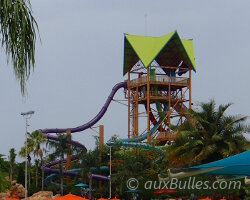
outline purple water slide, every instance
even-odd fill
[[[47,133],[64,133],[68,130],[72,131],[71,132],[71,133],[78,132],[85,130],[89,128],[98,122],[103,116],[106,112],[113,98],[117,91],[121,88],[126,88],[128,83],[124,82],[119,82],[121,83],[116,84],[113,88],[104,105],[98,114],[91,120],[85,124],[82,125],[74,128],[67,128],[61,129],[57,128],[53,129],[42,129],[41,131],[44,136],[49,140],[58,140],[58,138],[59,137],[50,135]],[[45,172],[58,174],[60,170],[51,168],[52,167],[60,163],[60,160],[56,160],[46,164],[42,167]],[[64,175],[75,176],[76,176],[80,173],[79,169],[74,170],[76,171],[72,170],[64,171]],[[100,175],[94,174],[92,174],[92,178],[99,180],[108,181],[108,177]],[[87,151],[86,147],[80,143],[76,141],[73,140],[69,143],[75,146],[79,147]],[[71,159],[72,161],[78,159],[75,155]],[[66,160],[62,161],[65,162],[65,161]]]
[[[42,166],[42,167],[44,171],[45,172],[51,174],[59,174],[59,169],[56,169],[50,168],[60,163],[62,161],[58,160],[55,160],[57,161],[53,161],[46,164]],[[80,169],[71,169],[73,170],[68,170],[63,172],[64,175],[71,176],[78,176],[80,172]],[[92,178],[98,180],[107,181],[110,179],[106,176],[96,174],[92,174]],[[72,156],[71,159],[71,161],[77,160],[79,158],[76,156]],[[63,161],[65,164],[66,160],[66,159],[64,159]]]
[[[71,140],[70,144],[78,147],[84,150],[85,151],[87,151],[86,147],[82,144],[76,141],[72,140]],[[53,140],[57,141],[58,139],[58,137],[57,136],[53,136],[48,134],[44,134],[43,132],[43,135],[49,140]]]
[[[86,123],[80,126],[73,128],[64,128],[46,129],[42,129],[41,132],[45,134],[50,133],[64,133],[68,130],[72,131],[71,132],[71,133],[83,131],[89,128],[95,124],[102,118],[110,104],[116,92],[121,88],[125,88],[127,87],[127,83],[125,82],[121,82],[117,84],[113,87],[113,88],[104,105],[100,111],[93,119]]]

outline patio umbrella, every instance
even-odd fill
[[[112,200],[119,200],[121,199],[114,197],[116,198],[109,199]]]
[[[232,156],[216,161],[205,164],[200,165],[189,168],[187,172],[171,173],[169,169],[168,173],[169,178],[182,178],[196,175],[201,174],[206,174],[225,175],[246,176],[250,176],[250,150],[249,150],[242,153]]]
[[[14,198],[5,198],[5,200],[18,200],[20,199]]]
[[[74,186],[76,187],[88,187],[88,185],[84,183],[79,183]]]
[[[173,194],[177,192],[176,190],[170,189],[160,189],[155,191],[152,193],[157,194],[165,194],[163,193],[168,194]]]
[[[235,175],[250,176],[250,150],[249,150],[242,153],[232,156],[216,161],[205,164],[192,167],[192,169],[200,169],[219,168],[208,172],[205,173],[207,174],[211,174],[230,175]]]
[[[52,200],[88,200],[87,199],[82,197],[71,194],[66,194],[68,195],[58,197]],[[53,199],[49,199],[51,200]]]
[[[107,200],[109,199],[104,198],[100,198],[97,200]]]
[[[136,190],[131,190],[125,191],[128,193],[140,193],[141,191],[142,190],[134,189]]]

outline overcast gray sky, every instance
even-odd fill
[[[73,0],[69,1],[63,0],[32,0],[33,11],[39,25],[42,44],[37,43],[36,60],[36,67],[27,84],[28,94],[26,99],[22,98],[18,84],[15,79],[11,65],[7,66],[3,52],[1,53],[0,72],[0,128],[1,132],[0,153],[8,154],[9,148],[14,147],[19,150],[24,140],[25,123],[19,113],[32,109],[36,112],[30,121],[29,129],[74,127],[85,123],[97,114],[103,105],[113,86],[117,83],[124,80],[122,73],[123,59],[123,33],[140,34],[145,34],[145,14],[147,14],[147,34],[157,36],[168,33],[176,29],[182,38],[193,38],[196,58],[197,73],[193,75],[193,100],[201,102],[214,98],[218,104],[230,102],[234,103],[228,114],[237,114],[250,115],[249,101],[250,95],[248,89],[249,84],[250,32],[250,0],[211,0],[207,1],[195,0],[183,1],[153,0],[104,0]],[[122,137],[126,137],[127,129],[127,108],[116,103],[112,103],[103,119],[98,124],[103,123],[105,127],[105,140],[109,139],[113,134],[118,134]],[[89,130],[74,134],[73,138],[90,148],[94,146],[93,132]],[[122,98],[124,92],[120,91],[116,98]]]

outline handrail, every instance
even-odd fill
[[[153,76],[155,77],[150,77],[149,81],[151,82],[149,83],[164,83],[169,84],[167,83],[176,84],[174,83],[179,84],[188,84],[189,80],[189,78],[183,77],[173,77],[163,76],[165,77],[161,76]],[[147,82],[147,77],[145,76],[144,76],[131,80],[130,81],[130,86],[135,86],[141,84],[146,84]]]

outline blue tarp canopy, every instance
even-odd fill
[[[205,169],[221,167],[222,168],[218,169],[208,172],[206,172],[206,174],[231,175],[235,175],[250,176],[250,150],[249,150],[242,153],[232,156],[216,161],[205,164],[192,167],[192,169]]]

